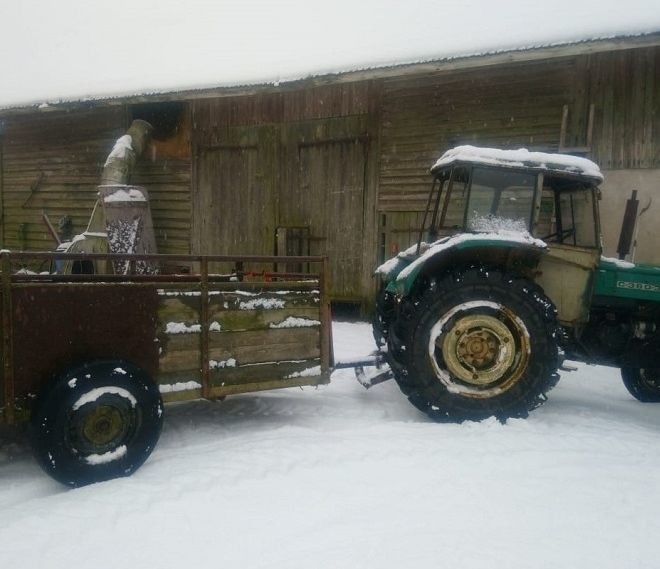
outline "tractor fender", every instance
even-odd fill
[[[396,293],[399,297],[405,296],[412,290],[419,276],[431,272],[435,273],[453,265],[458,261],[469,262],[479,262],[494,264],[499,254],[507,255],[513,249],[529,255],[524,255],[536,261],[541,255],[547,251],[547,244],[541,240],[533,238],[528,232],[521,233],[510,231],[500,231],[496,233],[466,233],[445,238],[427,246],[426,250],[419,257],[399,271],[395,279],[390,282],[390,291]]]

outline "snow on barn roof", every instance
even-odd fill
[[[0,108],[4,108],[218,88],[274,84],[332,74],[580,42],[660,32],[660,11],[655,0],[555,0],[548,2],[473,0],[442,2],[435,0],[360,0],[313,1],[217,0],[115,0],[107,4],[78,0],[25,0],[1,3],[0,70],[4,81],[0,96]]]
[[[599,182],[603,182],[603,177],[598,165],[588,159],[571,155],[536,152],[531,152],[525,149],[507,150],[477,147],[468,145],[462,145],[446,151],[436,162],[430,170],[434,172],[443,167],[459,162],[490,165],[514,168],[530,168],[544,171],[557,172],[587,177]]]

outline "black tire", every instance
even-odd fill
[[[395,315],[395,302],[394,295],[386,290],[385,284],[382,284],[376,298],[376,304],[372,320],[372,331],[374,339],[378,348],[384,346],[387,342],[390,324]]]
[[[622,379],[625,386],[631,395],[641,402],[660,402],[660,368],[643,368],[623,367],[621,370]]]
[[[45,472],[61,483],[75,487],[132,474],[144,463],[157,443],[162,428],[163,406],[158,388],[141,369],[127,362],[114,360],[93,362],[72,368],[49,384],[38,397],[33,408],[30,425],[30,437],[35,457]]]
[[[438,422],[457,422],[495,417],[504,422],[508,418],[523,417],[547,400],[546,394],[558,381],[558,359],[556,309],[540,288],[532,282],[506,273],[497,269],[471,268],[430,281],[430,287],[415,300],[402,305],[397,321],[391,331],[388,349],[392,370],[402,391],[415,406]]]

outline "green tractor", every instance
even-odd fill
[[[620,368],[626,388],[640,401],[660,401],[660,268],[605,258],[601,255],[598,184],[604,180],[597,165],[587,159],[566,155],[460,146],[445,153],[431,169],[434,182],[430,192],[419,242],[377,268],[381,281],[373,330],[378,345],[387,350],[386,357],[398,385],[414,405],[438,422],[523,417],[546,400],[546,395],[557,382],[564,358]]]

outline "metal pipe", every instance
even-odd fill
[[[129,183],[136,161],[142,154],[148,145],[150,141],[153,128],[151,124],[143,120],[134,120],[125,134],[117,140],[105,162],[101,176],[101,185],[125,185]]]

